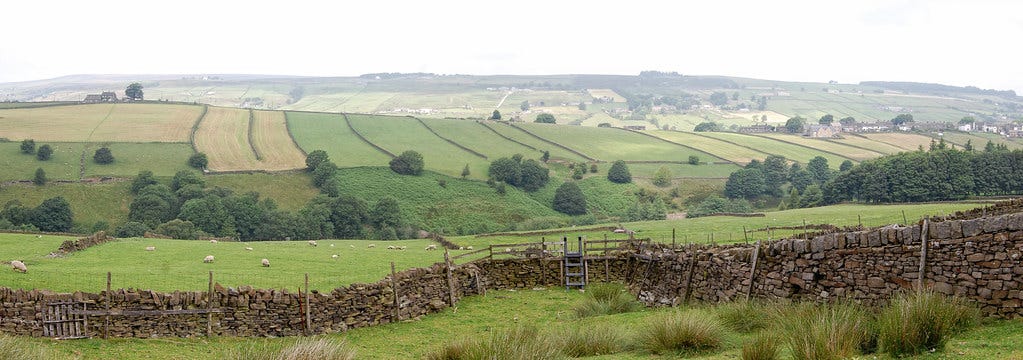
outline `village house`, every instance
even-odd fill
[[[843,130],[842,126],[839,124],[833,124],[835,123],[829,125],[815,124],[807,126],[806,132],[804,134],[805,137],[818,138],[831,138],[840,136]]]
[[[117,96],[115,92],[103,92],[100,94],[87,94],[86,98],[82,101],[85,103],[117,102],[118,100]]]

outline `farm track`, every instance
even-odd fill
[[[525,129],[509,123],[508,125],[529,135],[535,138],[544,142],[555,146],[579,156],[587,160],[597,162],[604,162],[604,161],[596,159],[566,146],[560,144],[539,136]]]
[[[360,133],[356,130],[349,119],[347,114],[343,113],[340,115],[342,115],[346,123],[349,128],[353,133],[355,135],[364,142],[374,148],[387,155],[392,158],[396,158],[396,155],[372,142],[367,139]]]
[[[486,160],[489,158],[485,155],[467,147],[453,140],[443,136],[438,133],[418,117],[413,117],[430,132],[436,136],[457,147],[476,156]]]

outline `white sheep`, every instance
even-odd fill
[[[19,272],[23,273],[27,273],[27,267],[22,261],[14,260],[11,263],[13,270]]]
[[[336,259],[339,258],[339,255],[335,254],[331,256],[332,259]]]
[[[425,250],[437,250],[437,248],[436,244],[430,244],[425,247]]]
[[[473,246],[468,246],[467,245],[466,250],[473,250]]]
[[[368,245],[367,248],[375,248],[375,244],[372,244],[372,243]]]
[[[251,247],[245,247],[245,250],[248,251],[252,251],[255,250]]]
[[[318,246],[317,242],[314,240],[309,240],[308,243],[310,246],[314,246],[314,247]]]
[[[145,249],[145,251],[155,251],[155,246],[147,246]]]
[[[407,247],[405,246],[400,246],[399,245],[398,250],[402,250],[402,251],[406,250]]]
[[[211,239],[210,242],[211,243],[215,244],[218,243],[218,240],[214,239]]]
[[[331,242],[330,247],[334,247],[336,245],[332,243]]]
[[[355,249],[355,246],[354,245],[350,245],[351,250],[352,249]]]
[[[265,267],[270,267],[270,263],[268,259],[264,258],[261,261],[262,266]]]
[[[387,249],[390,250],[395,250],[396,248],[396,247],[392,245],[393,246],[388,246]]]
[[[465,248],[460,246],[458,249],[459,250],[465,250]]]
[[[214,257],[213,255],[207,255],[203,260],[204,263],[213,263],[215,258]]]

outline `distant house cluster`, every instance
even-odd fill
[[[99,94],[87,94],[82,103],[96,103],[113,102],[117,102],[118,98],[115,92],[103,92]]]

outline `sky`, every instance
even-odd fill
[[[350,76],[374,72],[428,72],[446,74],[637,74],[643,70],[675,71],[688,75],[723,75],[776,80],[853,83],[872,80],[929,82],[1023,92],[1023,44],[1023,1],[872,1],[765,1],[761,0],[701,1],[487,1],[211,1],[74,1],[19,1],[5,4],[0,23],[0,82],[26,81],[75,74],[260,74],[326,76]]]

